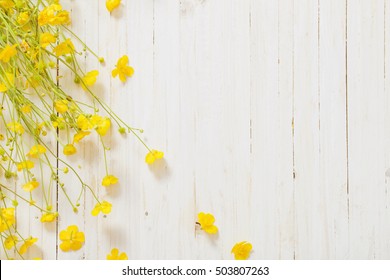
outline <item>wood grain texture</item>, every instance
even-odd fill
[[[165,159],[154,166],[144,164],[145,149],[131,134],[121,138],[115,126],[104,142],[112,149],[109,153],[110,172],[120,177],[120,184],[104,190],[100,185],[104,172],[103,151],[90,141],[79,147],[80,156],[72,161],[81,165],[80,173],[97,190],[99,197],[113,202],[113,212],[105,217],[92,217],[90,211],[94,203],[89,194],[83,201],[86,209],[74,215],[61,215],[56,232],[76,223],[86,234],[86,242],[81,251],[66,254],[57,249],[58,241],[41,234],[43,257],[51,259],[103,259],[114,246],[126,252],[130,259],[233,259],[230,250],[236,242],[247,240],[253,244],[252,259],[390,259],[390,113],[389,82],[390,2],[386,0],[277,0],[127,0],[110,15],[103,1],[63,1],[64,6],[72,10],[72,29],[107,61],[100,66],[89,54],[80,58],[86,70],[99,69],[100,75],[95,90],[127,123],[145,130],[141,137],[152,147],[165,152]],[[110,77],[110,72],[122,54],[127,54],[136,72],[125,84]],[[218,235],[210,237],[194,225],[200,211],[214,213],[219,231]],[[77,184],[76,177],[59,174],[73,197],[72,185]],[[60,213],[71,210],[60,190],[58,204]],[[71,82],[73,77],[65,77],[61,86],[70,91],[77,89]]]

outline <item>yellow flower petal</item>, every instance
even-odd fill
[[[145,162],[148,164],[153,164],[156,160],[161,159],[164,157],[164,153],[160,151],[155,150],[151,150],[146,156],[145,158]]]
[[[113,248],[111,251],[111,253],[107,255],[106,259],[109,260],[128,260],[127,254],[123,252],[121,253],[118,252],[120,251],[116,248]]]
[[[214,225],[215,219],[213,215],[208,213],[206,214],[202,212],[201,211],[198,215],[198,223],[200,224],[201,228],[201,229],[210,234],[215,234],[218,232],[218,228]]]
[[[22,186],[23,190],[27,191],[25,192],[30,192],[37,188],[39,186],[39,182],[35,181],[31,181],[27,183]]]
[[[252,250],[252,244],[246,241],[242,241],[234,245],[234,246],[231,251],[231,253],[233,253],[236,260],[244,260],[248,259]]]
[[[114,78],[119,75],[120,80],[123,82],[125,82],[127,78],[127,77],[131,77],[134,73],[134,69],[130,66],[127,65],[129,60],[127,56],[125,55],[118,60],[116,67],[112,72],[112,77],[114,77]]]
[[[121,2],[121,0],[106,0],[106,7],[109,12],[111,12],[118,7],[119,7],[119,6]]]
[[[77,151],[77,150],[73,144],[67,144],[66,146],[65,144],[63,151],[64,155],[68,155],[67,156],[75,154]]]
[[[110,186],[111,185],[117,184],[119,180],[118,179],[118,178],[113,175],[108,175],[104,177],[102,181],[102,185],[106,187]]]

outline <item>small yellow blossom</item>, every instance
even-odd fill
[[[64,118],[60,117],[57,117],[52,123],[53,127],[56,128],[60,129],[61,130],[65,128],[66,124]]]
[[[12,249],[16,244],[18,240],[16,236],[12,235],[10,235],[5,239],[4,243],[4,247],[8,250]]]
[[[112,208],[112,204],[106,201],[102,201],[101,203],[97,203],[91,213],[93,216],[97,216],[101,211],[104,214],[108,214],[110,213]]]
[[[10,229],[12,225],[14,225],[16,221],[15,218],[15,209],[13,208],[1,208],[0,223],[0,232],[3,232]]]
[[[98,74],[99,76],[99,72],[100,71],[94,70],[89,72],[82,78],[82,82],[81,85],[84,90],[86,90],[86,87],[89,87],[95,84],[97,79]]]
[[[83,130],[83,131],[92,129],[93,128],[93,124],[91,123],[90,119],[85,116],[86,115],[80,114],[77,119],[77,125],[79,129]]]
[[[73,138],[73,143],[77,143],[81,141],[84,137],[90,134],[92,132],[86,131],[80,131],[76,133]]]
[[[107,255],[106,259],[109,260],[128,260],[128,257],[126,253],[124,252],[123,252],[119,254],[119,250],[117,248],[113,248],[111,251],[111,253]]]
[[[218,228],[214,225],[215,219],[213,215],[208,213],[206,214],[202,212],[201,211],[198,215],[198,223],[200,224],[201,228],[201,229],[210,234],[215,234],[218,232]]]
[[[134,69],[130,66],[128,66],[128,64],[129,60],[127,55],[123,55],[118,61],[116,67],[112,72],[112,77],[114,77],[115,78],[118,74],[121,81],[124,82],[126,81],[127,77],[131,77],[134,73]]]
[[[64,100],[60,100],[56,101],[55,100],[54,107],[57,112],[62,114],[68,111],[68,105],[67,107],[68,102],[65,98]]]
[[[56,37],[53,35],[49,33],[42,33],[40,36],[40,40],[39,42],[42,48],[45,48],[52,43],[55,43],[56,41]]]
[[[0,0],[0,7],[1,7],[6,10],[8,10],[14,7],[15,5],[14,1],[10,0]]]
[[[3,76],[2,80],[6,80],[4,82],[0,83],[0,92],[4,92],[14,87],[14,74],[10,73],[6,72],[8,73],[5,73],[5,77]]]
[[[102,117],[98,115],[95,115],[91,117],[91,122],[92,124],[95,128],[98,134],[102,136],[106,135],[111,125],[111,123],[110,119],[106,117]]]
[[[77,151],[77,150],[73,144],[67,144],[66,146],[65,144],[63,151],[64,155],[72,155],[76,153]]]
[[[70,225],[72,226],[68,226],[66,230],[62,230],[59,235],[59,237],[62,242],[60,245],[61,250],[65,252],[72,251],[70,250],[76,251],[80,249],[85,241],[85,237],[83,232],[79,232],[78,227],[75,225]]]
[[[46,213],[42,214],[40,221],[43,223],[47,223],[55,221],[55,220],[58,215],[58,213],[56,212],[54,213]]]
[[[69,12],[62,10],[62,6],[58,4],[51,4],[45,8],[39,13],[38,18],[38,23],[40,26],[47,25],[58,25],[71,23],[70,22]]]
[[[24,169],[32,169],[34,166],[34,162],[33,162],[29,160],[24,160],[26,161],[23,161],[17,164],[17,170],[20,171]]]
[[[23,190],[27,191],[25,192],[30,192],[37,188],[39,186],[39,182],[35,181],[31,181],[27,183],[22,186]]]
[[[16,133],[20,135],[22,135],[24,133],[24,129],[22,125],[19,123],[15,121],[8,123],[7,126],[10,130],[11,131]]]
[[[108,186],[117,184],[119,180],[118,179],[118,178],[113,175],[107,175],[103,178],[102,182],[102,186],[108,187]]]
[[[5,48],[0,52],[0,61],[3,61],[4,63],[8,63],[12,57],[14,57],[17,53],[16,46],[17,46],[16,44],[12,45],[13,46],[7,44]]]
[[[145,158],[145,162],[148,164],[153,164],[156,160],[161,159],[164,157],[164,153],[160,151],[155,150],[151,150],[146,156]]]
[[[25,252],[26,254],[27,249],[32,246],[35,242],[37,242],[38,239],[36,238],[34,238],[30,236],[29,238],[25,240],[25,241],[21,246],[19,250],[19,252],[22,256]]]
[[[18,15],[17,20],[18,24],[21,25],[25,25],[27,22],[28,24],[28,22],[30,18],[29,14],[26,12],[22,12]]]
[[[252,250],[252,244],[246,241],[242,241],[234,245],[234,246],[231,251],[231,253],[233,253],[236,260],[244,260],[248,259]]]
[[[57,45],[53,50],[53,51],[57,57],[64,55],[73,53],[75,49],[75,48],[71,40],[71,39],[68,38],[63,42]]]
[[[31,113],[32,109],[32,106],[30,105],[25,105],[20,108],[20,109],[22,113],[27,114]]]
[[[34,145],[30,150],[27,155],[33,158],[38,158],[40,154],[44,154],[46,152],[46,148],[42,145],[38,144],[39,145]]]
[[[119,7],[119,6],[121,2],[121,0],[106,0],[106,7],[109,12],[111,12],[118,7]]]

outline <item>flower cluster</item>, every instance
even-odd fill
[[[58,213],[55,208],[52,194],[58,186],[70,203],[74,212],[80,207],[82,195],[90,194],[96,201],[96,206],[90,211],[93,216],[110,213],[112,206],[110,202],[100,200],[94,191],[97,186],[90,186],[77,172],[68,159],[78,153],[81,143],[85,137],[95,137],[103,148],[106,173],[101,178],[102,186],[109,187],[118,183],[119,179],[110,172],[106,158],[107,147],[104,138],[115,125],[120,134],[131,133],[145,146],[148,152],[145,161],[149,164],[164,157],[162,152],[150,149],[139,135],[143,130],[129,126],[118,117],[105,102],[94,93],[94,85],[98,79],[99,71],[93,68],[86,72],[78,64],[78,58],[85,51],[93,55],[101,64],[105,60],[96,54],[67,27],[71,21],[70,13],[63,8],[58,0],[21,1],[13,0],[0,0],[0,91],[1,95],[0,116],[0,163],[2,180],[0,184],[0,197],[2,205],[0,212],[0,236],[6,256],[12,258],[8,251],[13,249],[17,257],[22,259],[27,250],[37,242],[37,238],[31,237],[25,238],[16,225],[16,213],[23,215],[22,211],[17,211],[19,203],[23,202],[40,212],[40,223],[52,223],[59,217],[68,213]],[[60,248],[64,251],[79,250],[85,239],[84,234],[75,226],[70,226],[58,236],[62,242]],[[129,58],[124,54],[112,68],[112,77],[124,82],[133,75],[134,70],[129,64]],[[59,172],[72,172],[79,181],[80,195],[75,199],[68,196],[64,184],[60,179]],[[58,73],[59,68],[66,69],[74,78],[74,82],[79,86],[80,91],[67,92],[60,86],[62,77]],[[105,1],[109,12],[120,6],[120,0]],[[111,259],[127,257],[114,249],[111,253]],[[90,96],[90,105],[80,101],[79,97],[86,94]],[[53,147],[51,139],[55,139],[57,145]],[[78,44],[82,46],[82,50],[77,49]],[[65,167],[60,170],[58,163]]]

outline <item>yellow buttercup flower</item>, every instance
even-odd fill
[[[66,146],[65,144],[63,151],[64,155],[68,155],[67,156],[75,154],[77,151],[77,150],[73,144],[67,144]]]
[[[14,1],[10,0],[0,0],[0,7],[1,7],[6,10],[8,10],[14,7],[15,5]]]
[[[75,50],[75,48],[71,40],[71,39],[68,38],[63,42],[57,45],[53,50],[53,51],[57,57],[64,55],[73,53]]]
[[[31,181],[27,183],[22,186],[23,190],[27,191],[25,192],[30,192],[37,188],[39,186],[39,182],[35,181]]]
[[[42,33],[40,36],[40,42],[39,40],[40,45],[42,48],[46,48],[49,45],[56,42],[56,40],[57,40],[55,36],[49,33]]]
[[[111,251],[111,253],[107,255],[106,259],[109,260],[128,260],[127,254],[125,252],[119,253],[119,250],[117,248],[113,248]]]
[[[16,44],[12,45],[13,46],[7,44],[4,49],[0,52],[0,61],[3,61],[4,63],[8,63],[12,57],[14,57],[17,53],[16,46],[17,46]]]
[[[94,208],[91,212],[92,215],[95,216],[97,216],[101,211],[104,214],[108,214],[110,213],[112,208],[112,204],[106,201],[102,201],[101,203],[97,203]]]
[[[164,157],[164,153],[160,151],[156,150],[152,150],[146,155],[145,160],[145,162],[148,164],[153,164],[156,160],[161,159]]]
[[[15,218],[15,209],[13,208],[1,208],[0,223],[0,232],[3,232],[10,229],[12,225],[14,225],[16,221]]]
[[[4,243],[4,247],[8,250],[12,249],[16,244],[18,240],[17,237],[18,236],[10,235],[5,239]]]
[[[118,178],[113,175],[108,175],[104,177],[102,181],[102,186],[108,187],[108,186],[117,184],[119,180],[118,179]]]
[[[3,76],[2,80],[4,80],[4,82],[0,83],[0,92],[4,92],[14,87],[14,74],[10,73],[6,72],[8,73],[5,73],[5,76]]]
[[[62,10],[62,6],[58,4],[51,4],[45,8],[39,13],[38,18],[38,23],[40,26],[47,25],[58,25],[71,23],[70,22],[69,12]]]
[[[125,82],[127,78],[127,77],[131,77],[134,73],[134,69],[130,66],[127,65],[129,61],[128,57],[127,55],[123,55],[118,61],[116,67],[112,72],[112,77],[114,77],[114,78],[119,75],[120,80],[123,82]]]
[[[119,7],[119,6],[121,2],[121,0],[106,0],[106,7],[109,12],[111,12],[118,7]]]
[[[22,113],[27,114],[31,113],[32,109],[32,106],[30,105],[25,105],[20,108],[20,109]]]
[[[17,164],[17,170],[20,171],[24,169],[32,169],[34,166],[34,162],[33,162],[29,160],[24,160],[26,161],[23,161]]]
[[[97,79],[98,74],[99,76],[99,71],[95,70],[89,72],[82,78],[82,82],[81,85],[84,90],[86,90],[87,85],[89,87],[95,84]]]
[[[30,150],[27,155],[33,158],[38,158],[39,156],[40,155],[45,153],[46,152],[46,148],[43,146],[39,144],[38,145],[34,145]]]
[[[198,223],[200,224],[201,228],[201,229],[210,234],[215,234],[218,232],[218,228],[214,225],[215,219],[213,215],[208,213],[206,214],[202,212],[201,211],[198,215]]]
[[[98,115],[93,115],[90,120],[91,122],[98,134],[102,136],[106,135],[111,125],[111,123],[110,119],[106,117],[102,117]]]
[[[90,134],[92,132],[86,131],[80,131],[74,135],[73,139],[73,143],[77,143],[81,141],[84,137]]]
[[[24,129],[22,125],[19,123],[15,121],[8,123],[7,126],[10,130],[11,131],[16,133],[20,135],[22,135],[24,133]]]
[[[83,131],[92,129],[93,128],[93,124],[91,123],[90,119],[85,116],[86,115],[80,114],[78,117],[76,122],[79,129],[83,130]]]
[[[70,225],[72,226],[68,226],[66,230],[62,230],[59,235],[59,237],[62,242],[60,245],[60,249],[65,252],[72,251],[70,250],[76,251],[80,249],[85,241],[85,237],[83,232],[79,232],[78,227],[75,225]]]
[[[68,105],[68,100],[64,99],[65,100],[61,100],[55,101],[54,106],[54,107],[57,112],[62,114],[68,111],[68,108],[67,103]]]
[[[38,239],[36,238],[34,238],[30,236],[29,238],[25,240],[25,241],[21,246],[19,250],[19,253],[22,255],[26,253],[27,249],[33,245],[33,244],[37,242]]]
[[[57,211],[56,213],[46,213],[42,214],[40,221],[43,223],[47,223],[55,221],[57,216],[58,216],[58,215]]]
[[[28,13],[26,12],[22,12],[18,15],[17,19],[17,23],[20,25],[24,25],[29,22],[30,17]]]
[[[234,245],[234,246],[231,251],[231,253],[233,253],[236,260],[244,260],[248,259],[252,250],[252,244],[246,241],[242,241]]]

